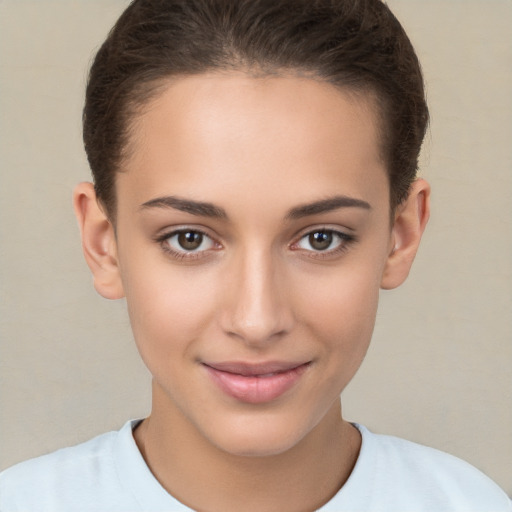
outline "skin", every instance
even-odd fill
[[[97,202],[91,184],[80,184],[75,191],[74,203],[82,234],[84,252],[100,295],[113,299],[125,296],[137,346],[153,377],[153,412],[133,434],[144,458],[162,485],[185,504],[197,510],[311,511],[329,500],[346,481],[357,459],[361,439],[356,429],[342,419],[339,396],[362,362],[371,339],[380,288],[394,288],[406,279],[429,214],[429,185],[421,179],[414,182],[408,200],[398,207],[390,226],[388,177],[379,146],[379,128],[372,98],[358,96],[313,79],[290,76],[259,78],[232,72],[179,78],[170,82],[134,122],[130,154],[116,180],[118,203],[115,230]],[[266,403],[249,403],[226,394],[211,378],[205,364],[229,361],[307,363],[305,371],[290,389]],[[175,230],[205,233],[197,251],[185,251]],[[333,242],[321,251],[309,235],[323,230]],[[210,209],[190,210],[190,201],[208,203]]]

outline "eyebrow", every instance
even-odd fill
[[[360,208],[368,210],[371,210],[371,205],[367,202],[356,198],[340,195],[295,207],[288,212],[285,218],[288,220],[294,220],[313,215],[329,212],[341,208]]]
[[[195,215],[212,218],[227,219],[227,214],[222,208],[218,207],[211,203],[184,199],[174,196],[167,196],[163,197],[159,197],[148,201],[141,205],[141,209],[158,208],[171,208]]]
[[[141,205],[142,210],[153,208],[171,208],[198,216],[221,219],[227,219],[228,217],[225,210],[211,203],[180,198],[175,196],[164,196],[149,200]],[[292,208],[285,216],[285,220],[294,220],[309,216],[329,212],[341,208],[359,208],[370,210],[372,206],[367,202],[356,198],[340,195],[309,203]]]

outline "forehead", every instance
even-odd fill
[[[164,194],[183,195],[202,200],[223,199],[228,191],[236,188],[245,201],[253,197],[281,200],[283,190],[298,203],[307,201],[315,194],[320,197],[336,192],[357,197],[370,193],[382,195],[387,204],[388,187],[380,152],[377,107],[372,97],[353,93],[315,79],[292,76],[252,77],[242,73],[213,73],[178,78],[169,81],[145,107],[132,125],[129,155],[118,178],[118,195],[120,202],[127,193],[131,201],[141,203]]]

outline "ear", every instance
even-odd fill
[[[418,248],[420,241],[430,215],[430,186],[424,179],[418,179],[412,185],[407,199],[397,207],[391,235],[391,243],[390,252],[385,267],[381,283],[381,288],[386,289],[396,288],[404,282],[408,275]]]
[[[92,183],[80,183],[75,189],[73,195],[73,204],[80,230],[84,255],[87,263],[93,275],[95,289],[102,296],[109,299],[117,299],[123,297],[124,293],[121,278],[117,256],[117,248],[114,227],[107,217],[99,203]]]

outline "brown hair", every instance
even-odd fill
[[[97,195],[112,220],[116,216],[115,173],[120,170],[128,148],[130,123],[166,77],[226,69],[249,70],[270,75],[284,70],[306,73],[346,89],[371,93],[377,97],[380,111],[382,148],[389,175],[391,209],[404,200],[416,175],[419,152],[428,122],[428,114],[420,65],[406,33],[386,5],[381,0],[134,0],[122,14],[98,52],[90,71],[83,117],[83,132],[85,147],[94,178]]]

